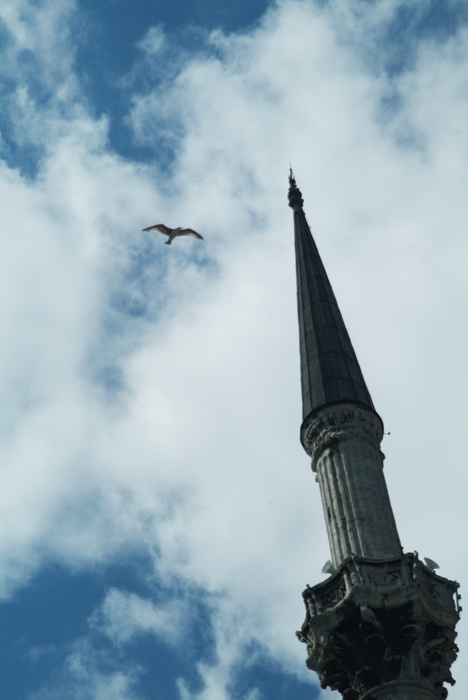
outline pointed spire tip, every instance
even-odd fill
[[[303,201],[301,193],[292,176],[289,192],[289,205],[294,211],[294,222],[296,254],[301,364],[301,374],[304,422],[325,406],[341,403],[359,404],[371,410],[375,410],[354,350],[325,269],[302,208]]]
[[[302,210],[303,203],[303,199],[300,191],[297,186],[291,164],[290,163],[289,176],[289,186],[290,184],[288,195],[289,202],[289,206],[295,211],[293,212],[298,212]]]

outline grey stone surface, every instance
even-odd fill
[[[457,655],[455,626],[459,618],[457,592],[458,584],[436,575],[421,563],[416,554],[404,554],[399,557],[383,561],[353,557],[346,559],[335,574],[323,583],[313,587],[307,587],[303,594],[306,611],[306,618],[297,636],[308,648],[307,666],[318,673],[321,685],[341,692],[344,700],[374,700],[373,693],[379,693],[381,687],[390,684],[395,695],[376,695],[375,699],[391,697],[401,700],[407,697],[407,686],[413,688],[415,698],[435,698],[443,700],[448,696],[444,683],[454,684],[450,668]]]
[[[333,564],[337,567],[346,558],[353,555],[367,558],[386,559],[401,555],[401,546],[383,473],[383,456],[380,450],[380,441],[382,437],[382,425],[375,412],[352,404],[345,403],[324,408],[306,423],[303,432],[303,443],[312,458],[312,466],[319,484]]]

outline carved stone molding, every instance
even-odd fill
[[[445,700],[447,693],[444,683],[455,684],[449,669],[457,655],[455,626],[459,618],[457,584],[441,577],[430,571],[419,561],[416,554],[408,554],[386,561],[367,560],[356,557],[349,558],[327,581],[312,588],[308,586],[303,594],[307,617],[297,636],[308,648],[307,666],[318,673],[321,685],[339,691],[345,700],[437,700]]]
[[[301,430],[301,441],[305,450],[312,458],[313,468],[324,449],[335,447],[341,442],[351,440],[360,440],[366,442],[378,451],[383,435],[383,425],[378,415],[373,411],[351,404],[340,404],[324,408],[316,415],[304,421]]]

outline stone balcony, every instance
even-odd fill
[[[454,684],[449,668],[457,655],[455,626],[459,618],[460,607],[457,583],[439,576],[425,566],[415,553],[384,561],[368,560],[356,557],[347,558],[337,571],[324,582],[313,587],[307,587],[303,594],[307,617],[297,636],[308,648],[307,666],[318,672],[322,686],[340,690],[345,700],[358,700],[371,690],[389,683],[419,683],[422,693],[439,700],[447,697],[446,683]]]

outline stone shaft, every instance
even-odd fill
[[[312,467],[319,483],[333,565],[337,568],[346,558],[354,555],[371,559],[389,559],[400,555],[402,550],[383,473],[383,455],[379,448],[382,435],[382,423],[375,412],[353,405],[340,404],[323,409],[303,427],[303,444],[312,458]]]

